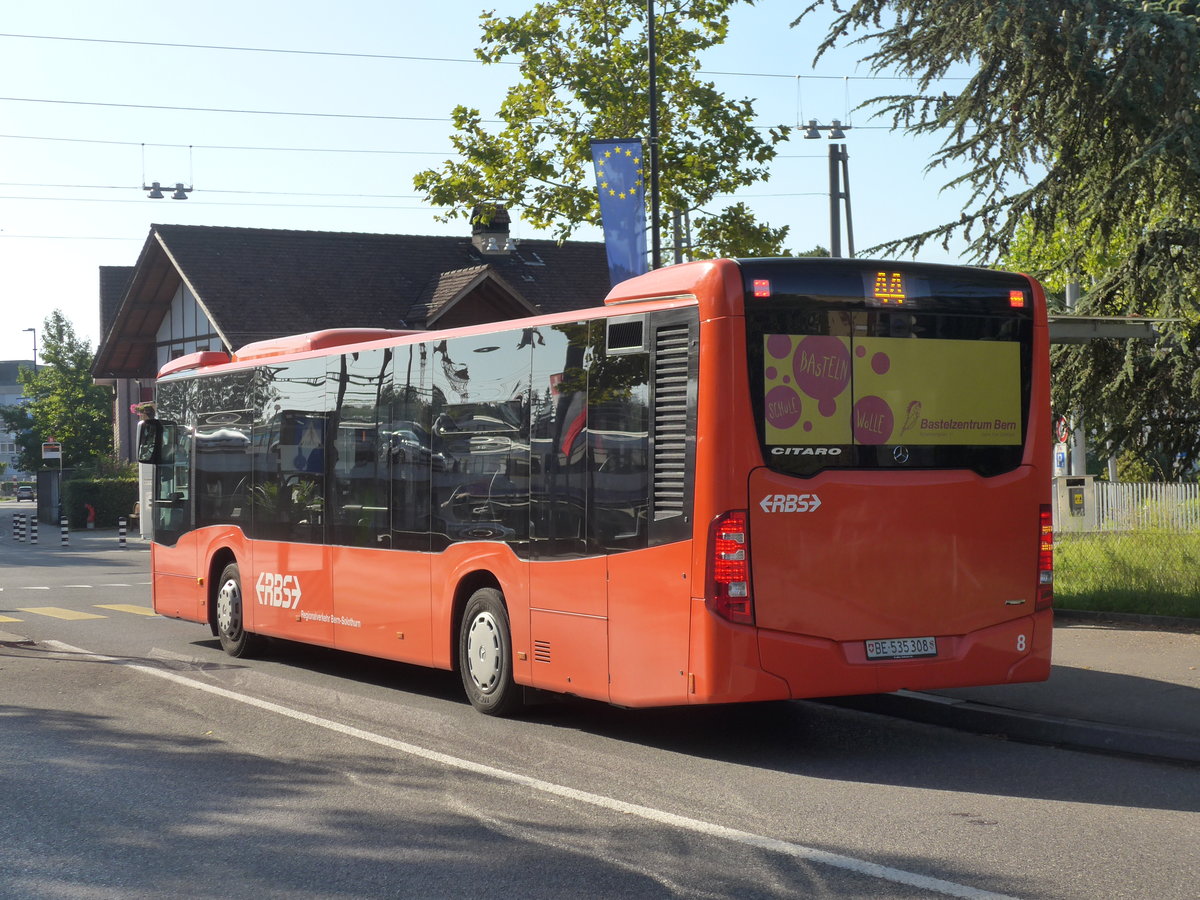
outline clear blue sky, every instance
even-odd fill
[[[33,349],[29,326],[39,329],[49,312],[60,308],[95,348],[98,341],[98,266],[134,264],[152,222],[413,234],[466,233],[466,222],[439,223],[412,188],[412,175],[449,157],[449,112],[459,102],[477,107],[491,119],[516,68],[474,63],[480,9],[518,15],[534,0],[454,1],[426,4],[345,0],[337,5],[309,0],[238,2],[7,0],[0,16],[0,323],[0,359],[29,358]],[[847,140],[857,249],[957,218],[963,196],[939,191],[949,173],[923,171],[937,141],[916,141],[850,110],[864,99],[902,87],[895,81],[868,80],[853,51],[828,56],[814,69],[811,63],[826,17],[817,16],[801,30],[787,27],[803,4],[792,0],[764,0],[733,12],[730,41],[704,58],[702,69],[729,96],[755,98],[759,123],[794,125],[804,119],[853,121]],[[739,195],[772,225],[790,225],[793,250],[829,244],[827,141],[802,140],[797,132],[772,167],[772,179]],[[393,59],[132,45],[114,42],[152,42],[417,57]],[[195,186],[187,201],[151,200],[141,189],[143,181]],[[920,258],[937,262],[958,262],[957,254],[931,246]],[[513,223],[516,237],[540,238],[527,224]],[[88,39],[115,43],[36,39],[12,35]],[[327,114],[323,116],[269,115],[266,111]],[[597,241],[599,234],[588,228],[575,237]]]

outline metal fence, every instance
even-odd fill
[[[1068,479],[1056,485],[1055,531],[1055,593],[1071,607],[1089,609],[1133,610],[1166,615],[1190,614],[1200,593],[1200,484],[1170,483],[1107,483]]]
[[[1200,531],[1200,483],[1118,483],[1098,482],[1094,484],[1096,507],[1096,530],[1102,532],[1123,532],[1146,531],[1181,533]]]

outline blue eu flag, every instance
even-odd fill
[[[646,223],[641,140],[592,140],[591,146],[599,197],[603,228],[612,285],[648,271],[646,247]]]

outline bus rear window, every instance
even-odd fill
[[[1012,470],[1022,459],[1031,385],[1032,321],[1027,309],[1009,301],[1021,282],[1011,277],[994,291],[999,301],[924,295],[920,304],[902,305],[796,293],[746,299],[749,372],[756,424],[764,458],[771,469],[798,475],[811,475],[830,467],[879,468],[968,468],[988,476]]]

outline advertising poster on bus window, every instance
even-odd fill
[[[1019,345],[1014,342],[970,341],[900,338],[850,338],[833,336],[776,334],[765,336],[765,392],[766,442],[772,445],[840,445],[863,444],[952,445],[1013,445],[1021,443],[1020,370]]]

